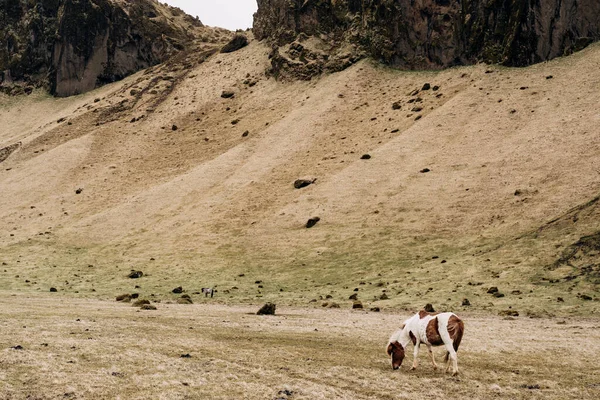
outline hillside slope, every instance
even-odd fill
[[[600,193],[600,116],[596,105],[600,102],[600,48],[597,44],[570,57],[518,70],[482,65],[433,72],[401,72],[364,60],[344,71],[311,81],[282,83],[265,77],[270,49],[254,40],[248,47],[230,54],[214,54],[209,48],[201,49],[87,94],[67,99],[53,99],[36,91],[29,97],[0,97],[0,148],[21,143],[0,165],[0,261],[3,265],[0,283],[6,290],[47,290],[52,285],[69,294],[110,297],[128,290],[166,298],[173,287],[181,285],[189,291],[217,284],[219,299],[235,302],[270,300],[299,305],[328,296],[342,304],[356,289],[365,306],[414,308],[430,302],[441,308],[459,308],[466,296],[475,308],[501,310],[509,307],[535,315],[541,312],[587,312],[598,309],[597,296],[594,271],[572,277],[575,266],[554,264],[580,237],[597,233],[598,212],[596,202],[577,210]],[[141,269],[147,276],[134,282],[126,277],[130,269]],[[295,179],[315,180],[309,187],[294,189]],[[495,298],[485,292],[496,285],[506,297]],[[312,216],[321,220],[309,230],[305,225]],[[592,248],[587,254],[597,266],[598,256]],[[224,90],[233,90],[233,98],[220,97]]]

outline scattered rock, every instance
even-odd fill
[[[171,293],[180,294],[183,292],[183,288],[180,286],[175,288],[171,291],[173,292]]]
[[[221,97],[224,98],[233,98],[235,96],[235,92],[229,90],[225,90],[221,93]]]
[[[466,298],[465,297],[462,301],[462,306],[469,306],[471,305],[470,301]]]
[[[429,303],[427,304],[426,304],[424,309],[426,312],[433,313],[435,312],[435,310],[432,305],[433,304]]]
[[[140,300],[136,300],[132,305],[134,307],[140,307],[144,305],[149,305],[150,303],[150,301],[145,299],[138,299]]]
[[[504,310],[499,312],[499,315],[502,316],[518,317],[519,316],[519,312],[515,310]]]
[[[266,303],[257,313],[257,315],[275,315],[276,308],[276,304],[272,303]]]
[[[487,291],[488,294],[493,294],[498,292],[499,291],[497,287],[490,287]]]
[[[425,169],[420,170],[420,173],[427,173],[432,171],[428,168],[423,168]]]
[[[585,294],[579,294],[577,297],[581,299],[586,301],[590,301],[594,299],[590,296]]]
[[[400,110],[401,108],[401,102],[399,101],[397,101],[392,104],[392,109],[395,110]]]
[[[557,302],[564,302],[564,299],[561,297],[557,297]]]
[[[361,301],[356,300],[353,302],[352,309],[363,309],[363,305]]]
[[[439,90],[440,86],[436,85],[432,87],[432,90],[435,91]]]
[[[419,112],[423,110],[423,108],[419,106],[415,106],[417,107],[414,107],[410,110],[413,112]]]
[[[350,297],[349,295],[349,300],[357,300],[358,293],[356,293],[352,294]]]
[[[177,304],[193,304],[193,302],[191,298],[187,297],[182,297],[178,299],[177,300]]]
[[[496,292],[492,294],[494,295],[493,296],[496,298],[501,298],[506,296],[502,293],[500,292]]]
[[[426,91],[430,89],[431,87],[432,86],[428,83],[425,83],[422,88],[421,90],[424,91]]]
[[[188,353],[184,354],[183,354],[179,357],[182,358],[191,358],[192,356]]]
[[[339,304],[334,302],[333,302],[329,304],[328,307],[329,308],[341,308]]]
[[[378,298],[381,300],[385,300],[389,299],[389,298],[386,293],[384,293]]]
[[[130,294],[123,294],[118,296],[117,295],[116,300],[118,302],[130,302],[132,298]]]
[[[243,131],[242,137],[247,137],[249,135],[249,131],[247,129],[244,133]]]
[[[371,155],[367,154],[365,154],[361,156],[362,161],[363,160],[367,160],[371,159]]]
[[[241,34],[237,34],[224,46],[223,46],[220,52],[223,53],[229,53],[234,52],[248,45],[248,39],[245,35]]]
[[[57,289],[54,287],[52,287],[48,290],[51,292],[57,292]]]
[[[143,276],[143,272],[142,271],[130,270],[132,271],[128,274],[128,278],[135,279],[141,278]]]
[[[306,224],[306,228],[311,228],[315,226],[320,220],[320,217],[313,217],[308,220]]]
[[[83,192],[83,188],[79,188],[77,189],[76,189],[75,193],[79,195],[80,194]]]
[[[22,350],[24,349],[21,345],[18,345],[10,347],[15,350]]]
[[[157,310],[156,306],[155,306],[151,304],[145,304],[140,307],[141,310]]]
[[[545,79],[550,80],[548,79],[553,79],[553,76],[552,75],[548,75],[548,77],[547,75]]]
[[[541,386],[538,384],[524,384],[520,386],[522,387],[520,388],[532,390],[537,390],[541,389]]]
[[[380,312],[380,307],[374,307],[370,308],[370,311],[375,312]]]
[[[171,128],[172,131],[174,131],[178,130],[178,126],[174,124],[173,124]]]
[[[232,126],[233,125],[237,125],[240,121],[240,119],[235,119],[231,121]]]
[[[294,183],[294,188],[296,189],[300,189],[308,186],[312,184],[317,180],[315,179],[297,179]]]

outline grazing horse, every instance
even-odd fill
[[[204,294],[206,298],[209,294],[212,299],[214,293],[214,289],[212,288],[202,288],[201,290]]]
[[[409,343],[412,342],[414,346],[414,357],[413,364],[411,369],[416,369],[418,365],[418,355],[420,344],[423,343],[427,345],[429,353],[434,369],[438,369],[432,350],[432,346],[437,346],[444,345],[447,351],[445,360],[447,363],[446,372],[449,370],[451,361],[453,368],[453,375],[458,374],[457,357],[456,353],[459,347],[464,331],[464,323],[453,313],[449,312],[434,314],[429,313],[425,311],[421,311],[405,321],[400,330],[396,331],[390,338],[387,348],[387,353],[391,358],[392,366],[395,371],[400,367],[405,356],[405,351]]]

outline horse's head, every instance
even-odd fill
[[[389,343],[387,349],[387,354],[391,357],[391,361],[393,369],[395,370],[399,369],[403,361],[405,354],[404,347],[398,341],[394,341]]]

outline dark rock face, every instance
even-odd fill
[[[258,0],[259,7],[254,20],[254,35],[259,40],[268,38],[280,45],[291,42],[301,33],[309,35],[328,35],[328,40],[358,43],[372,56],[388,64],[410,68],[436,68],[475,63],[479,61],[516,66],[523,66],[550,59],[579,50],[593,41],[600,39],[600,3],[596,0],[549,0],[545,1],[513,0],[388,0]]]
[[[35,2],[20,0],[5,0],[0,5],[0,87],[9,85],[15,81],[31,83],[37,86],[47,86],[56,96],[69,96],[94,89],[97,85],[118,80],[132,73],[160,62],[176,51],[183,49],[189,34],[168,21],[156,7],[165,7],[148,0],[140,0],[133,2],[116,2],[108,0],[46,0]]]
[[[220,52],[223,53],[229,53],[234,52],[248,45],[248,40],[246,36],[241,34],[236,34],[231,41],[226,44],[221,50]]]

